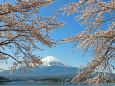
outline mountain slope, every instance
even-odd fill
[[[0,76],[2,76],[10,78],[18,78],[19,77],[25,79],[23,78],[27,79],[28,77],[28,79],[33,78],[40,78],[53,77],[64,78],[69,77],[73,77],[77,74],[76,73],[77,68],[75,67],[70,66],[66,65],[60,61],[56,58],[52,56],[49,56],[47,57],[43,59],[42,58],[43,63],[44,64],[36,68],[30,73],[28,73],[24,74],[23,70],[21,73],[21,76],[19,76],[19,69],[17,69],[14,75],[10,75],[9,73],[9,69],[8,71],[4,71],[0,72]]]

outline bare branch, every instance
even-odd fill
[[[17,60],[17,59],[10,55],[6,53],[0,51],[0,53],[12,58],[13,59],[17,62],[20,63],[22,62]]]

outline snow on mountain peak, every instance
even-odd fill
[[[60,61],[56,58],[52,56],[48,56],[44,58],[41,60],[44,62],[56,62]]]
[[[55,65],[60,66],[64,66],[64,64],[55,57],[53,56],[48,56],[42,59],[43,65],[44,66],[51,66]]]

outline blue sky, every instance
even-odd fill
[[[81,51],[73,53],[72,52],[74,49],[75,51],[75,48],[71,48],[74,46],[70,43],[65,43],[67,44],[56,45],[58,46],[51,48],[46,47],[48,46],[43,46],[39,44],[37,45],[44,49],[44,51],[36,50],[34,53],[39,56],[39,55],[43,58],[47,56],[52,56],[56,57],[60,60],[66,64],[74,66],[78,66],[76,67],[83,65],[83,66],[89,61],[91,61],[91,53],[88,53],[86,56],[82,57],[82,53],[83,54]],[[64,22],[66,23],[65,26],[61,27],[60,29],[56,30],[55,31],[51,33],[52,38],[55,38],[56,40],[66,38],[68,36],[72,36],[78,33],[79,33],[85,29],[84,27],[80,25],[80,22],[75,21],[74,16],[75,18],[75,14],[69,16],[65,15],[62,15],[61,13],[57,16],[57,20],[60,22]],[[58,10],[58,9],[63,7],[67,2],[72,1],[76,1],[74,0],[55,0],[55,2],[54,3],[50,5],[40,9],[40,14],[39,12],[38,16],[50,16],[57,15],[53,12],[57,10]],[[6,68],[10,65],[8,64],[6,65],[2,63],[1,65],[0,63],[0,67]]]
[[[91,53],[88,53],[86,56],[82,57],[83,52],[79,51],[79,52],[72,53],[73,49],[74,50],[76,49],[71,47],[73,47],[72,43],[67,43],[65,44],[57,45],[57,47],[49,48],[45,46],[43,46],[41,47],[45,50],[43,51],[37,51],[36,54],[40,55],[42,57],[50,56],[54,56],[56,57],[66,64],[67,64],[74,66],[78,66],[76,67],[83,65],[84,65],[88,62],[86,61],[91,61]],[[65,26],[61,27],[60,29],[56,30],[52,33],[51,34],[52,37],[58,40],[58,39],[62,39],[67,37],[68,36],[72,36],[78,33],[79,33],[85,29],[84,27],[80,25],[80,22],[75,21],[75,14],[69,15],[71,16],[64,15],[63,16],[61,12],[57,17],[57,20],[60,22],[64,22],[66,23]],[[54,0],[56,1],[54,3],[50,5],[40,9],[40,14],[38,15],[43,16],[51,16],[55,15],[54,11],[58,10],[58,9],[63,7],[67,2],[71,1],[70,0]],[[71,0],[72,1],[76,1],[75,0]]]

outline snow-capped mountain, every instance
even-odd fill
[[[16,71],[14,75],[10,75],[9,73],[10,71],[9,70],[0,72],[0,76],[3,76],[9,78],[7,77],[12,78],[21,78],[25,79],[23,78],[28,79],[39,78],[54,77],[59,77],[57,78],[62,77],[60,78],[69,77],[74,77],[76,74],[77,68],[75,67],[69,66],[63,63],[55,57],[51,56],[48,56],[42,59],[43,63],[43,65],[39,66],[33,70],[33,71],[28,73],[24,73],[24,71],[21,72],[21,76],[20,77],[19,69],[16,69]]]
[[[43,65],[41,66],[54,66],[52,65],[61,66],[67,66],[55,57],[51,56],[48,56],[42,59]]]

